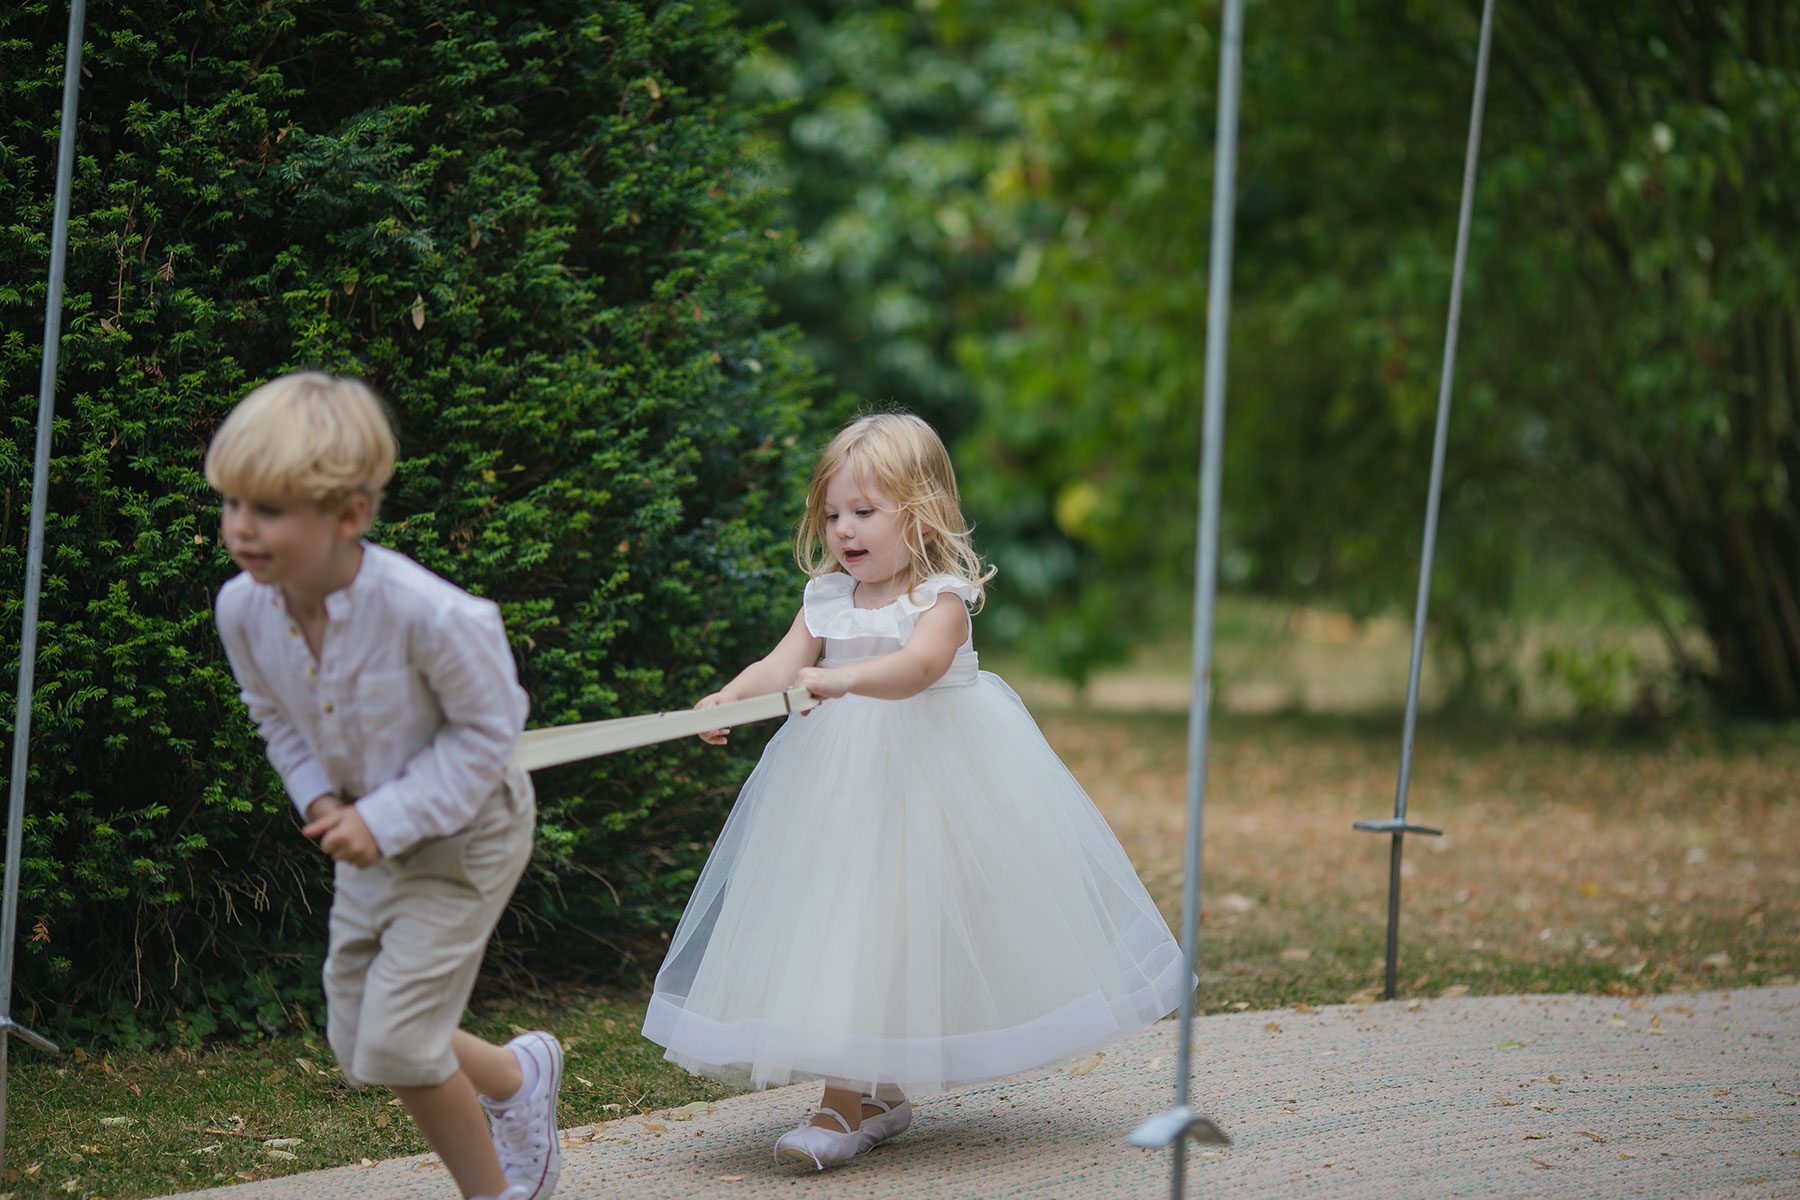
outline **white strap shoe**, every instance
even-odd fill
[[[843,1128],[840,1132],[812,1124],[810,1120],[782,1135],[775,1144],[775,1154],[778,1161],[784,1159],[809,1162],[818,1170],[847,1161],[868,1150],[875,1144],[874,1138],[863,1129],[851,1130],[846,1119],[835,1110],[822,1107],[814,1110],[813,1115],[829,1115]]]
[[[903,1100],[894,1106],[874,1096],[862,1096],[861,1104],[881,1108],[882,1113],[875,1117],[864,1117],[859,1128],[871,1136],[871,1145],[877,1145],[899,1135],[910,1126],[912,1118],[912,1108],[909,1101]]]

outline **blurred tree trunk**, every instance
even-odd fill
[[[1502,44],[1509,75],[1541,128],[1513,135],[1562,159],[1534,173],[1541,190],[1526,223],[1570,226],[1560,249],[1575,264],[1590,333],[1571,339],[1566,305],[1553,305],[1538,328],[1542,350],[1584,348],[1580,385],[1559,398],[1551,385],[1538,401],[1569,431],[1560,476],[1590,508],[1579,515],[1635,576],[1644,579],[1643,541],[1660,553],[1664,580],[1688,599],[1717,656],[1716,693],[1730,711],[1775,716],[1800,716],[1800,303],[1795,284],[1800,231],[1800,14],[1792,4],[1667,2],[1626,13],[1609,4],[1526,0]]]

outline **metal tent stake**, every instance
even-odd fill
[[[1481,22],[1448,314],[1414,622],[1400,764],[1392,819],[1353,822],[1355,830],[1390,834],[1391,841],[1384,999],[1394,999],[1396,992],[1400,884],[1404,836],[1409,832],[1440,837],[1442,830],[1408,822],[1407,811],[1426,623],[1446,450],[1456,351],[1491,42],[1493,0],[1484,0]]]
[[[4,1157],[9,1043],[13,1035],[46,1052],[58,1052],[54,1043],[14,1021],[11,1012],[25,792],[28,763],[39,594],[41,581],[55,385],[67,248],[85,0],[72,0],[67,44],[52,239],[28,539],[14,741],[12,749],[3,901],[0,905],[0,1162]]]
[[[1218,553],[1225,387],[1229,313],[1243,0],[1226,0],[1223,21],[1212,212],[1196,570],[1193,681],[1188,727],[1188,818],[1182,917],[1182,939],[1188,976],[1194,978],[1198,959],[1198,928],[1210,697],[1210,678]],[[1229,1141],[1217,1125],[1189,1107],[1195,989],[1185,990],[1180,1013],[1179,1048],[1174,1108],[1146,1119],[1128,1138],[1132,1144],[1147,1147],[1172,1146],[1170,1195],[1177,1200],[1183,1196],[1188,1139],[1219,1145]]]

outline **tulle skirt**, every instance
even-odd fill
[[[846,696],[785,722],[745,785],[703,870],[656,980],[643,1032],[688,1071],[761,1088],[817,1076],[865,1086],[895,1083],[914,1096],[1025,1070],[1138,1031],[1175,1009],[1192,985],[1181,952],[1107,824],[1043,738],[1018,696],[995,675],[971,670],[965,682],[947,682],[902,702]]]

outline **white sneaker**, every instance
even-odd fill
[[[557,1039],[545,1031],[533,1031],[513,1039],[506,1047],[537,1067],[537,1079],[531,1094],[501,1106],[483,1095],[482,1102],[490,1117],[495,1148],[509,1186],[506,1200],[533,1200],[547,1200],[554,1190],[560,1170],[560,1140],[557,1125],[557,1099],[563,1072],[563,1052]]]
[[[775,1158],[811,1162],[819,1172],[831,1165],[842,1163],[872,1148],[875,1140],[863,1129],[851,1130],[846,1119],[834,1109],[820,1107],[812,1115],[828,1114],[844,1128],[842,1133],[812,1124],[810,1120],[780,1137],[775,1144]]]
[[[903,1099],[898,1105],[891,1105],[873,1096],[862,1096],[861,1103],[865,1106],[873,1106],[884,1110],[878,1117],[863,1117],[860,1128],[871,1136],[873,1145],[877,1145],[899,1135],[909,1127],[912,1119],[912,1109],[909,1101]]]

